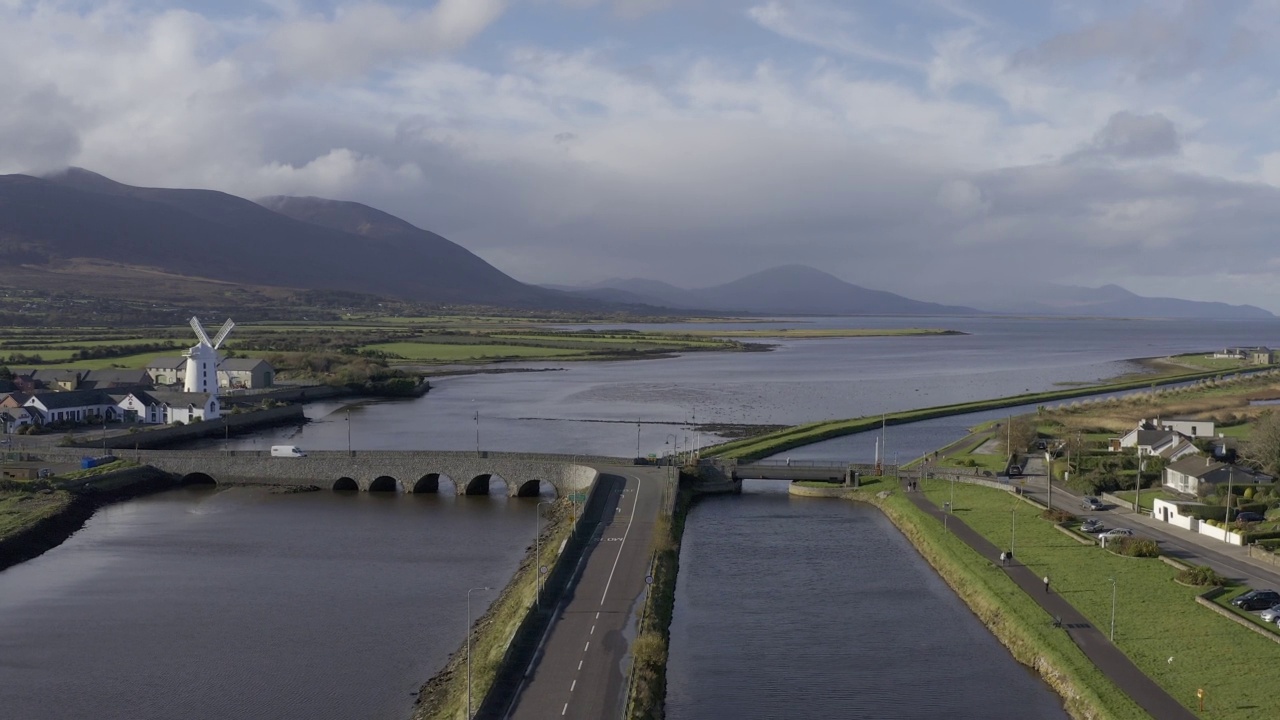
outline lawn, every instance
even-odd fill
[[[4,540],[13,534],[28,527],[45,518],[56,514],[65,509],[71,498],[70,494],[64,491],[58,491],[50,493],[32,493],[17,491],[0,490],[0,540]]]
[[[530,359],[579,356],[585,354],[582,350],[515,345],[485,344],[426,343],[401,342],[368,345],[361,349],[388,352],[413,361],[455,362],[459,361],[501,359],[509,358]]]
[[[1197,688],[1204,688],[1209,699],[1206,706],[1212,717],[1230,720],[1280,716],[1280,698],[1267,683],[1259,681],[1258,669],[1280,659],[1280,646],[1198,605],[1193,598],[1202,591],[1171,582],[1177,570],[1157,560],[1120,557],[1098,547],[1082,545],[1056,530],[1051,523],[1039,518],[1039,509],[1017,500],[1002,491],[962,484],[955,486],[956,516],[1000,547],[1010,544],[1012,513],[1017,513],[1015,556],[1037,573],[1049,576],[1054,587],[1099,628],[1109,628],[1112,596],[1110,577],[1117,580],[1116,643],[1142,671],[1190,707]],[[925,486],[931,500],[940,505],[950,499],[950,488],[940,481]]]

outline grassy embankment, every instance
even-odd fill
[[[32,527],[43,520],[57,515],[65,510],[71,502],[73,496],[66,491],[60,490],[47,493],[33,490],[17,489],[0,490],[0,542]]]
[[[1109,628],[1112,592],[1110,578],[1117,578],[1116,643],[1138,668],[1190,708],[1197,688],[1204,688],[1210,698],[1206,706],[1212,717],[1228,720],[1280,716],[1280,699],[1266,683],[1260,683],[1253,669],[1280,656],[1276,644],[1196,604],[1195,599],[1205,588],[1191,588],[1172,582],[1177,570],[1155,559],[1121,557],[1093,545],[1083,545],[1059,532],[1050,521],[1039,518],[1039,508],[1017,500],[1004,491],[960,483],[954,488],[957,517],[998,546],[1009,544],[1013,511],[1018,514],[1015,554],[1021,563],[1052,579],[1053,587],[1099,628]],[[952,489],[947,482],[926,482],[925,491],[937,505],[950,501]],[[1031,602],[1015,587],[1011,593],[1001,593],[1006,601]]]
[[[880,426],[882,420],[890,426],[935,418],[1002,408],[1057,401],[1095,394],[1145,388],[1214,377],[1216,370],[1148,377],[1142,379],[1035,393],[1028,393],[1002,398],[947,405],[859,418],[805,424],[766,434],[721,444],[705,449],[702,455],[742,460],[752,460],[828,439],[870,430]]]
[[[490,606],[474,620],[471,642],[471,677],[473,710],[479,706],[492,684],[510,642],[535,600],[534,580],[538,565],[535,561],[535,547],[530,547],[508,585],[500,590]],[[439,673],[422,686],[413,718],[417,720],[454,720],[465,716],[467,683],[466,668],[466,644],[464,640]],[[573,529],[570,501],[561,498],[544,513],[550,519],[544,527],[541,543],[543,555],[541,564],[551,567],[555,563],[552,558]],[[484,594],[478,593],[473,597],[473,607],[481,605]]]

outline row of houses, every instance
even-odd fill
[[[1233,359],[1246,361],[1253,364],[1264,365],[1275,363],[1275,351],[1266,347],[1229,347],[1214,353],[1212,357],[1216,359]]]
[[[221,405],[216,395],[205,393],[191,393],[175,390],[91,390],[38,391],[34,393],[14,392],[0,395],[0,424],[6,434],[17,433],[23,425],[54,425],[62,423],[105,422],[135,422],[147,424],[167,424],[179,421],[186,423],[221,418]]]
[[[1111,451],[1118,451],[1124,448],[1135,448],[1140,456],[1159,457],[1165,461],[1163,485],[1176,492],[1194,496],[1203,492],[1206,487],[1230,484],[1241,486],[1270,484],[1276,479],[1272,476],[1225,460],[1233,458],[1236,450],[1234,439],[1215,434],[1216,429],[1214,421],[1184,418],[1169,419],[1141,419],[1137,426],[1122,436],[1111,440]],[[1193,440],[1211,438],[1212,456],[1203,455]]]
[[[15,371],[11,387],[0,388],[0,392],[11,391],[30,393],[42,390],[77,391],[82,390],[143,389],[159,386],[181,387],[185,381],[186,357],[161,357],[154,360],[144,369],[109,369],[87,370],[65,369],[36,369]],[[264,360],[255,358],[226,358],[218,365],[217,376],[219,387],[227,389],[256,389],[273,387],[275,382],[275,369]]]

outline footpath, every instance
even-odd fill
[[[1062,627],[1087,657],[1123,691],[1152,716],[1161,720],[1194,720],[1197,716],[1142,672],[1097,628],[1052,588],[1052,577],[1048,590],[1040,575],[1015,560],[1002,570],[1052,617],[1060,621]],[[955,536],[998,566],[1001,550],[954,515],[944,520]],[[921,492],[906,492],[906,496],[919,508],[942,523],[945,513]]]

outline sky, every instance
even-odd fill
[[[74,164],[138,186],[211,188],[243,196],[313,195],[368,203],[459,243],[525,282],[587,285],[615,277],[647,277],[689,287],[712,285],[785,263],[809,264],[855,283],[927,300],[962,302],[977,289],[1045,282],[1092,286],[1114,282],[1140,294],[1253,304],[1280,312],[1280,96],[1277,92],[1280,4],[1274,0],[896,0],[367,0],[104,0],[0,0],[0,173],[42,173]]]

